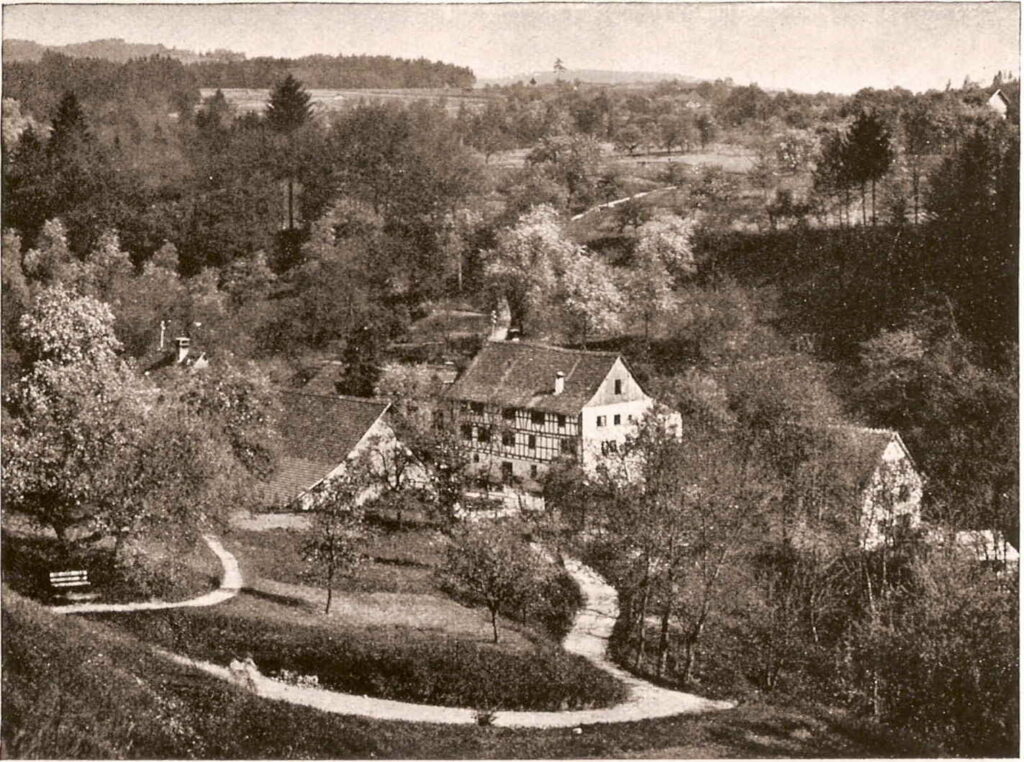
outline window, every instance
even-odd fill
[[[568,438],[560,439],[560,451],[565,454],[574,455],[576,451],[575,444],[574,440]]]
[[[558,428],[565,428],[566,424],[566,416],[562,414],[557,414],[556,419]]]
[[[531,415],[531,422],[535,425],[543,425],[545,422],[545,415],[543,412],[535,411]]]
[[[505,446],[515,446],[515,433],[506,431],[502,433],[502,444]]]
[[[501,464],[501,474],[503,482],[508,483],[512,481],[514,473],[512,463],[504,460]]]
[[[606,426],[607,420],[607,416],[596,416],[596,427],[602,427]]]
[[[473,436],[473,426],[470,424],[463,424],[461,427],[461,432],[464,439],[472,441]]]
[[[483,443],[487,443],[491,441],[491,429],[485,426],[479,428],[477,437],[479,442]]]
[[[536,436],[532,434],[528,436],[528,440],[527,445],[529,449],[536,449]]]
[[[909,500],[911,495],[910,485],[906,484],[902,484],[899,489],[898,496],[898,500],[901,502],[905,502]]]
[[[536,479],[538,475],[538,468],[536,464],[530,464],[530,476],[532,479]]]
[[[474,402],[470,404],[470,410],[475,414],[479,415],[483,414],[484,410],[484,403]]]
[[[504,420],[514,421],[516,417],[516,412],[515,408],[504,408],[502,412],[502,416]]]
[[[621,416],[620,414],[616,414],[613,418],[613,424],[617,426],[621,424]]]
[[[613,440],[606,441],[601,441],[601,449],[602,455],[606,455],[618,452],[617,442]]]
[[[614,382],[614,394],[621,395],[623,390],[623,381],[620,379],[616,379]]]
[[[633,415],[629,414],[627,418],[628,423],[632,424],[635,423],[635,419]]]

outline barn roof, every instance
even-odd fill
[[[620,356],[616,353],[575,350],[522,342],[489,342],[483,347],[463,374],[450,388],[446,395],[449,399],[536,410],[572,415],[578,414],[594,395]],[[554,383],[557,372],[565,373],[564,392],[554,395]]]
[[[279,396],[282,410],[280,426],[281,442],[279,446],[278,468],[265,490],[268,501],[273,504],[287,503],[322,480],[351,455],[358,444],[389,407],[387,401],[282,391]]]

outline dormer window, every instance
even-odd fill
[[[504,420],[510,421],[514,421],[516,417],[516,412],[515,408],[504,408],[502,412],[502,416]]]
[[[531,413],[531,420],[532,424],[537,425],[544,425],[545,421],[545,413],[536,411]]]
[[[623,394],[623,381],[620,379],[616,379],[614,382],[614,394],[619,395]]]

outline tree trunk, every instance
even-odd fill
[[[333,593],[334,567],[332,561],[328,566],[326,582],[327,594],[325,609],[324,614],[329,616]]]
[[[861,185],[862,207],[862,225],[866,226],[867,222],[866,205],[866,195],[867,191],[865,182],[862,182]]]
[[[667,666],[669,626],[672,607],[670,602],[666,602],[662,611],[658,649],[657,675],[660,679],[664,674]]]
[[[493,639],[493,643],[497,644],[499,640],[497,624],[497,608],[492,608],[490,609]]]
[[[872,224],[874,227],[877,223],[876,206],[876,180],[872,179],[871,182],[872,211]]]

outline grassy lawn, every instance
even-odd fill
[[[115,563],[110,543],[103,542],[70,550],[62,549],[53,533],[11,521],[5,516],[5,527],[2,534],[2,565],[4,580],[14,591],[41,601],[58,602],[48,584],[50,571],[83,570],[88,572],[91,585],[86,591],[97,594],[99,602],[122,602],[151,599],[182,600],[207,592],[219,584],[221,569],[219,561],[201,539],[168,547],[164,542],[148,541],[141,545],[137,563],[129,568],[122,568]]]
[[[929,750],[907,747],[893,738],[823,711],[744,706],[732,711],[612,725],[586,726],[578,736],[568,729],[526,730],[389,722],[333,715],[254,697],[229,684],[160,658],[114,627],[76,617],[59,617],[5,589],[3,597],[4,645],[2,735],[5,756],[15,758],[433,758],[814,757],[922,756]]]
[[[484,609],[464,606],[442,594],[435,581],[435,568],[443,562],[447,540],[434,530],[420,528],[377,533],[368,538],[363,549],[369,560],[338,587],[330,615],[323,614],[324,591],[306,584],[301,554],[302,530],[234,531],[225,544],[240,560],[247,585],[240,596],[218,607],[95,617],[168,649],[223,664],[250,652],[265,675],[286,670],[318,675],[321,685],[338,690],[395,699],[445,705],[513,709],[556,709],[611,705],[625,698],[621,684],[585,660],[565,653],[546,632],[504,618],[499,621],[500,643],[492,644],[489,619]]]

